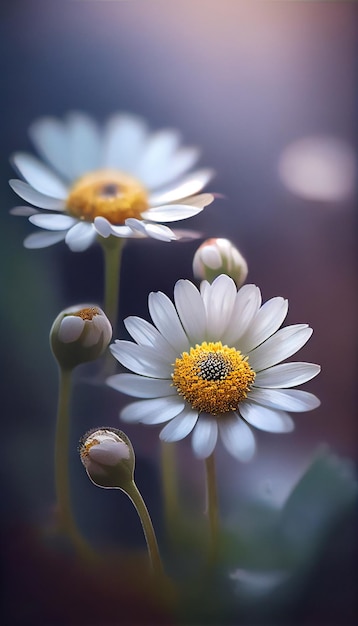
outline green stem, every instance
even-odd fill
[[[156,577],[162,577],[164,572],[155,533],[148,510],[140,493],[135,483],[133,482],[125,489],[125,493],[129,496],[135,507],[139,516],[143,529],[147,545],[149,557],[153,573]]]
[[[161,459],[162,485],[164,505],[164,511],[167,535],[170,539],[175,533],[175,528],[177,524],[178,514],[179,509],[178,502],[178,491],[176,466],[175,443],[171,443],[161,442]]]
[[[69,453],[70,431],[70,416],[69,409],[72,385],[72,369],[59,368],[59,389],[55,447],[55,477],[57,504],[59,512],[60,524],[61,530],[69,536],[75,547],[82,556],[88,558],[93,558],[93,553],[77,529],[72,512],[70,490]]]
[[[218,541],[219,519],[219,515],[218,500],[216,478],[214,452],[209,457],[205,459],[206,480],[207,494],[207,508],[209,520],[210,532],[210,555],[213,562],[217,560],[218,552]]]
[[[104,310],[112,325],[113,331],[115,332],[117,322],[119,298],[121,259],[122,253],[125,242],[125,238],[119,238],[114,236],[110,236],[107,238],[99,237],[104,253],[105,275],[104,302]]]

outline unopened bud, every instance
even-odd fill
[[[79,449],[81,460],[91,481],[98,486],[105,488],[119,488],[126,491],[133,481],[135,462],[135,457],[133,448],[131,443],[127,436],[120,430],[109,428],[99,428],[101,429],[92,430],[85,434],[80,443]]]
[[[246,261],[239,251],[228,239],[220,238],[211,238],[202,243],[196,252],[193,259],[193,273],[195,277],[201,280],[205,279],[211,283],[215,278],[221,274],[226,274],[232,278],[239,288],[245,282],[248,272],[248,267]]]
[[[105,313],[98,306],[90,304],[82,304],[67,308],[58,315],[53,324],[50,333],[50,341],[52,350],[61,367],[71,369],[80,364],[97,359],[104,353],[110,342],[112,335],[112,327]]]

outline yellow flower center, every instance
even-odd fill
[[[224,346],[219,342],[211,343],[203,342],[202,344],[190,349],[190,353],[184,352],[180,358],[176,359],[172,376],[173,384],[177,389],[179,395],[183,396],[192,407],[200,412],[205,412],[214,415],[236,410],[240,401],[245,400],[255,378],[255,373],[248,364],[247,357],[243,357],[237,349]]]
[[[101,216],[106,218],[113,224],[123,224],[127,218],[141,218],[141,213],[148,208],[148,193],[138,180],[124,173],[114,170],[100,170],[84,175],[71,188],[67,201],[67,212],[80,220],[93,221],[95,217]]]
[[[83,463],[86,464],[85,462],[88,458],[90,449],[100,443],[98,439],[93,438],[93,439],[85,441],[82,441],[79,448],[80,457]]]
[[[87,320],[92,321],[93,318],[97,315],[99,315],[99,310],[95,307],[88,307],[90,308],[85,308],[76,312],[71,313],[68,315],[81,317],[83,320]]]

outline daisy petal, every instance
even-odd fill
[[[124,320],[124,324],[127,330],[134,340],[139,344],[153,347],[165,360],[171,363],[174,362],[178,355],[175,350],[166,340],[153,325],[139,317],[134,316],[130,316]]]
[[[12,208],[9,212],[10,214],[16,216],[23,216],[27,217],[31,216],[36,215],[38,214],[38,210],[32,207],[28,206],[20,206]]]
[[[69,142],[68,131],[63,122],[51,117],[43,117],[33,123],[29,130],[31,138],[38,151],[53,168],[66,178],[71,179],[71,171],[69,157]]]
[[[73,112],[68,115],[66,119],[69,136],[69,153],[71,166],[71,175],[76,178],[86,173],[96,169],[100,166],[100,138],[98,128],[96,124],[92,118],[82,113]]]
[[[266,369],[286,359],[298,351],[308,340],[311,336],[313,331],[307,324],[299,324],[288,326],[281,329],[259,346],[249,353],[249,365],[257,372],[261,370]]]
[[[62,230],[66,230],[70,228],[77,223],[77,219],[67,215],[59,214],[46,214],[38,213],[30,217],[29,220],[31,223],[43,229],[57,231]]]
[[[262,343],[277,331],[286,317],[288,309],[288,301],[279,296],[271,299],[264,303],[255,316],[250,325],[245,333],[240,339],[239,343],[240,351],[245,354]]]
[[[229,276],[222,274],[215,279],[207,292],[207,298],[203,298],[206,310],[207,324],[207,332],[209,337],[221,339],[230,320],[235,302],[237,293],[237,289],[235,283]]]
[[[124,114],[117,114],[108,120],[105,130],[103,153],[103,162],[105,167],[123,170],[129,173],[134,173],[135,166],[143,149],[147,133],[146,125],[142,119],[134,115]]]
[[[134,232],[138,234],[147,236],[156,239],[168,242],[176,239],[176,236],[171,229],[163,225],[159,224],[153,224],[133,218],[128,218],[125,222],[126,226],[129,226]]]
[[[240,288],[236,296],[231,318],[226,330],[223,334],[222,341],[228,345],[236,345],[241,336],[245,333],[261,305],[261,294],[260,290],[256,285],[248,284]]]
[[[41,193],[35,189],[25,182],[17,179],[13,179],[9,181],[10,187],[23,199],[28,202],[39,208],[57,211],[63,211],[65,207],[64,201],[54,198],[50,197]]]
[[[28,249],[38,249],[48,247],[53,245],[65,239],[67,231],[63,231],[61,232],[44,232],[36,233],[32,234],[25,238],[24,243],[24,247]]]
[[[164,190],[152,194],[149,199],[149,204],[152,206],[158,206],[177,201],[183,198],[187,198],[196,194],[202,190],[206,184],[210,181],[214,174],[213,170],[207,169],[203,169],[192,173],[179,182]]]
[[[161,440],[167,442],[171,442],[178,441],[185,438],[193,429],[196,423],[198,415],[196,411],[190,408],[185,407],[180,414],[169,422],[161,431],[159,436]]]
[[[96,230],[94,229],[93,224],[86,222],[79,222],[69,230],[67,234],[65,239],[66,243],[72,251],[76,252],[80,252],[85,250],[93,243],[97,236]]]
[[[274,433],[280,433],[291,432],[294,428],[294,424],[292,419],[285,411],[271,409],[257,404],[246,401],[243,401],[239,407],[240,414],[249,424],[261,430]]]
[[[64,200],[67,196],[67,190],[65,186],[57,176],[47,167],[40,161],[31,155],[24,153],[17,153],[13,156],[12,160],[16,168],[27,182],[38,191],[43,194],[56,199]]]
[[[153,322],[159,331],[174,348],[177,352],[181,353],[189,349],[189,341],[184,331],[175,308],[173,304],[168,297],[161,292],[153,292],[149,294],[148,303],[149,311]]]
[[[246,424],[234,413],[231,417],[222,416],[218,421],[220,436],[225,447],[229,453],[242,462],[247,462],[251,460],[255,452],[256,447],[254,435],[248,425]]]
[[[203,208],[209,205],[213,202],[215,198],[213,194],[207,193],[191,196],[177,201],[177,204],[182,205],[180,204],[188,205],[199,208]]]
[[[191,168],[195,164],[199,157],[199,149],[192,147],[187,148],[180,148],[168,161],[158,175],[156,183],[148,187],[151,189],[155,189],[164,185],[166,185],[177,179]]]
[[[218,430],[217,420],[208,415],[200,415],[193,432],[192,439],[192,445],[194,453],[198,458],[207,458],[213,451],[217,442]]]
[[[135,168],[135,174],[149,189],[157,186],[163,184],[163,173],[170,164],[173,155],[179,144],[179,135],[176,131],[168,130],[161,130],[151,135],[144,148],[144,152]]]
[[[94,445],[88,449],[88,455],[93,462],[107,466],[113,466],[117,465],[118,461],[123,458],[121,451],[121,446],[123,446],[126,450],[126,445],[123,441],[121,445],[115,441],[105,441],[101,441],[100,445]]]
[[[172,367],[169,363],[164,362],[158,355],[157,351],[152,348],[145,346],[140,346],[128,341],[116,340],[114,344],[111,344],[110,349],[113,356],[126,368],[138,374],[155,378],[171,379]]]
[[[127,422],[142,422],[148,424],[155,424],[162,423],[171,419],[178,415],[182,411],[185,401],[177,396],[174,397],[168,397],[143,400],[129,404],[121,411],[120,416],[121,420]]]
[[[250,401],[252,401],[271,408],[287,411],[294,412],[308,411],[317,408],[320,404],[319,399],[314,394],[300,390],[262,389],[255,388],[250,391]]]
[[[178,394],[176,388],[172,385],[171,380],[167,380],[151,378],[134,374],[124,373],[111,376],[105,381],[109,386],[119,391],[128,395],[140,398],[155,398],[174,395]]]
[[[188,199],[188,204],[171,204],[155,207],[143,212],[141,215],[145,219],[151,220],[155,222],[171,222],[178,221],[189,218],[199,213],[203,210],[203,207],[199,207],[191,206]]]
[[[257,373],[255,380],[254,387],[277,388],[284,388],[297,386],[306,382],[318,375],[321,370],[320,365],[302,362],[291,362],[277,365]]]
[[[204,304],[200,294],[194,284],[187,280],[178,280],[174,289],[174,295],[175,305],[180,319],[186,333],[194,345],[201,342],[205,339],[206,329],[206,316]]]
[[[58,333],[58,337],[61,342],[66,343],[71,343],[77,340],[80,336],[84,328],[85,322],[81,317],[72,315],[67,315],[62,319]]]
[[[94,219],[94,226],[99,235],[107,239],[111,234],[117,237],[129,238],[127,237],[136,237],[135,233],[133,233],[132,229],[127,226],[115,226],[110,223],[107,219],[101,216],[99,216]]]

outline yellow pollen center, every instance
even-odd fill
[[[173,385],[177,388],[178,394],[184,397],[189,404],[200,412],[216,415],[236,410],[240,402],[245,399],[255,378],[255,373],[249,366],[247,357],[242,356],[240,352],[234,348],[230,348],[220,342],[203,342],[202,344],[190,349],[190,353],[184,352],[180,358],[176,359],[172,376]]]
[[[91,321],[95,316],[99,314],[99,310],[98,309],[94,307],[89,307],[91,308],[85,308],[79,311],[72,313],[69,314],[71,315],[80,317],[84,320],[88,320]]]
[[[98,439],[92,439],[91,441],[83,443],[81,447],[80,448],[80,456],[82,460],[86,459],[89,455],[89,451],[92,447],[97,445],[100,443]]]
[[[67,211],[71,215],[85,221],[93,221],[95,217],[101,216],[106,218],[110,223],[119,225],[124,223],[127,218],[134,218],[141,219],[141,213],[148,208],[148,195],[146,190],[137,179],[119,171],[113,170],[100,170],[84,175],[71,188],[67,201]]]

